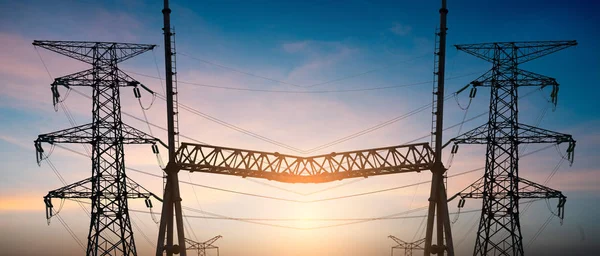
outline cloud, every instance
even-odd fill
[[[405,36],[409,35],[412,30],[412,27],[408,25],[404,25],[400,23],[396,22],[395,22],[391,28],[389,30],[393,33],[400,36]]]
[[[0,135],[0,140],[2,140],[26,150],[30,150],[33,148],[31,144],[24,143],[25,140],[19,139],[16,138],[9,135],[1,134]]]
[[[285,43],[282,45],[282,47],[286,52],[291,53],[295,53],[305,49],[309,43],[309,41],[299,41],[301,42],[297,42]]]
[[[54,54],[49,54],[46,50],[38,48],[38,53],[32,46],[33,39],[16,34],[0,33],[0,44],[6,47],[0,51],[0,57],[3,61],[0,64],[0,75],[3,79],[3,86],[0,86],[0,95],[9,99],[0,103],[2,105],[6,105],[17,108],[35,109],[37,111],[44,111],[48,112],[52,110],[51,102],[50,83],[52,82],[52,78],[69,74],[89,68],[84,64],[75,60]],[[90,105],[87,100],[79,99],[76,97],[70,97],[69,101],[73,111],[78,114],[89,113]],[[59,89],[63,98],[66,94],[66,90]],[[37,55],[39,53],[43,61],[43,63]]]
[[[350,59],[360,52],[358,48],[339,41],[315,41],[311,40],[307,41],[292,42],[283,44],[282,47],[287,53],[295,53],[302,52],[304,57],[303,63],[293,68],[287,75],[287,80],[292,81],[298,84],[309,85],[323,81],[326,77],[330,77],[329,74],[334,72],[339,68],[338,64],[342,64],[342,62]]]

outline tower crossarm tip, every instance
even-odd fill
[[[519,178],[519,197],[522,198],[563,198],[567,199],[560,191],[552,189],[546,186],[528,180],[524,178]]]
[[[387,237],[391,239],[398,244],[397,245],[395,248],[404,248],[408,243],[392,235],[390,235]],[[397,247],[398,246],[400,247]]]
[[[483,197],[484,185],[484,178],[482,177],[461,191],[450,198],[447,200],[450,201],[458,197],[462,198],[459,202],[459,208],[463,208],[461,207],[464,206],[464,199],[467,198],[481,198]]]
[[[223,237],[220,235],[218,235],[202,243],[205,244],[206,246],[210,246],[211,245],[219,239]]]

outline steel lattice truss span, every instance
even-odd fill
[[[413,144],[356,151],[352,151],[307,157],[302,157],[282,154],[188,143],[182,143],[177,153],[176,159],[178,166],[182,170],[231,175],[246,177],[262,178],[281,182],[294,183],[319,183],[358,177],[362,177],[409,172],[418,172],[430,169],[434,161],[434,154],[428,143]]]
[[[59,103],[60,95],[58,86],[66,87],[83,86],[92,88],[92,122],[55,132],[39,135],[35,143],[39,162],[43,157],[44,153],[41,143],[76,143],[91,144],[92,177],[49,192],[44,198],[47,209],[47,217],[51,218],[53,211],[52,198],[69,199],[91,199],[91,216],[86,255],[137,255],[128,209],[128,199],[145,198],[147,206],[152,207],[148,199],[154,195],[127,177],[125,172],[124,151],[123,144],[152,144],[161,143],[160,140],[121,122],[120,87],[135,87],[140,84],[119,69],[116,64],[154,48],[154,45],[129,44],[105,42],[43,41],[34,41],[33,45],[47,49],[92,65],[90,69],[55,79],[51,86],[54,104]]]
[[[458,207],[464,206],[464,198],[478,198],[483,199],[482,211],[473,255],[524,255],[520,224],[518,203],[521,198],[559,198],[559,214],[562,219],[566,198],[561,192],[519,177],[519,145],[526,143],[570,143],[567,151],[571,161],[575,142],[571,136],[520,123],[518,119],[518,88],[523,86],[552,87],[551,100],[556,105],[559,84],[552,78],[520,69],[518,65],[575,45],[577,41],[547,41],[543,42],[512,42],[457,45],[456,48],[493,63],[492,69],[470,83],[474,87],[489,87],[491,92],[489,118],[488,122],[451,140],[454,144],[486,144],[486,163],[484,176],[454,197],[462,197]]]

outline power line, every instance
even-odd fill
[[[158,77],[155,77],[159,79],[161,87],[161,93],[166,93],[166,90],[164,86],[163,85],[163,81],[160,75],[160,71],[159,67],[154,50],[153,48],[152,52],[155,65]]]
[[[353,179],[346,182],[322,189],[311,192],[305,193],[292,190],[273,185],[266,182],[264,182],[251,178],[246,178],[245,180],[276,189],[287,192],[303,196],[307,196],[331,190],[345,186],[362,181],[367,179]]]
[[[158,125],[154,123],[148,121],[148,122],[143,119],[128,113],[129,112],[121,111],[122,114],[139,121],[142,122],[146,123],[153,127],[157,128],[164,131],[167,131],[167,128]],[[179,136],[190,140],[203,145],[209,145],[209,144],[193,138],[182,134],[179,135]],[[79,91],[73,88],[72,87],[72,91],[88,99],[91,99],[91,97],[82,92]]]
[[[301,85],[280,80],[264,76],[258,75],[230,67],[219,64],[206,60],[191,56],[180,52],[179,54],[198,61],[215,66],[231,71],[242,74],[263,79],[279,83],[301,88],[308,88],[337,82],[379,71],[395,66],[400,64],[409,62],[418,59],[429,56],[429,54],[424,55],[416,57],[395,63],[378,68],[373,69],[363,72],[337,78],[323,82],[318,83],[309,85]]]
[[[417,108],[402,115],[393,118],[373,126],[341,138],[321,145],[311,149],[304,151],[309,153],[327,148],[344,142],[358,137],[363,135],[377,130],[409,117],[418,113],[426,110],[431,107],[432,103],[428,103],[430,104],[423,105]],[[451,126],[444,129],[444,131],[461,125],[467,122],[471,121],[484,115],[488,113],[487,111],[480,114]],[[429,134],[423,136],[405,143],[406,144],[410,143],[426,138],[431,135]],[[447,95],[444,99],[445,101],[451,98],[455,92]],[[530,92],[520,98],[524,98],[530,95],[535,91]]]
[[[215,66],[228,70],[238,73],[246,75],[263,79],[275,82],[292,86],[302,88],[306,87],[305,86],[297,84],[287,82],[255,74],[244,71],[219,64],[205,60],[193,57],[184,53],[179,52],[178,54],[188,57],[195,60]]]
[[[231,129],[247,135],[263,141],[272,144],[295,152],[304,154],[303,150],[297,148],[284,143],[258,134],[248,130],[235,125],[229,123],[218,118],[211,116],[185,104],[179,103],[179,107],[191,113]],[[162,95],[157,93],[157,98],[164,100],[167,99]]]
[[[546,228],[553,218],[554,216],[554,214],[550,214],[550,215],[542,225],[537,231],[531,240],[527,243],[526,248],[530,247],[533,243],[541,234]]]
[[[142,236],[148,244],[149,243],[152,247],[156,247],[155,243],[153,242],[152,241],[144,232],[136,223],[132,221],[133,226],[142,234]],[[135,217],[141,222],[141,220],[136,214],[132,212]],[[129,210],[130,212],[132,211],[130,210]]]
[[[431,104],[427,104],[420,107],[405,114],[398,116],[374,126],[344,137],[319,146],[308,150],[304,150],[297,148],[276,140],[271,139],[227,122],[202,112],[192,107],[180,103],[181,108],[191,113],[222,125],[234,130],[274,145],[291,150],[297,153],[306,154],[330,147],[355,138],[379,129],[426,110],[431,106]],[[125,112],[121,113],[143,122],[145,121]],[[179,136],[190,139],[200,143],[201,144],[207,144],[184,135]],[[85,97],[90,98],[89,96],[74,89],[72,90]],[[162,100],[166,100],[164,96],[158,93],[156,97]],[[166,128],[150,123],[153,126],[165,130]],[[453,95],[449,94],[444,100],[448,99]]]
[[[197,115],[222,125],[229,128],[253,137],[264,141],[277,146],[291,150],[298,153],[303,153],[302,150],[286,144],[263,136],[229,123],[215,117],[206,114],[186,105],[179,103],[180,107],[185,110],[189,112]],[[130,114],[124,111],[121,111],[122,114],[133,118],[139,121],[144,122],[165,131],[168,129],[154,124]],[[180,135],[180,136],[191,140],[201,144],[208,144],[203,142],[184,135]],[[86,98],[91,99],[91,97],[77,90],[72,88],[73,91],[82,96]],[[156,93],[158,99],[167,101],[164,95]]]
[[[304,203],[308,203],[333,200],[344,198],[357,196],[376,193],[387,191],[389,191],[389,189],[379,191],[369,192],[340,197],[315,200],[307,200],[309,201],[301,200],[293,200],[281,198],[267,196],[257,195],[249,193],[242,192],[223,189],[206,186],[193,183],[189,185],[194,185],[211,189],[214,189],[226,192],[234,193],[251,196],[255,196],[269,199],[285,201],[294,202]],[[135,171],[140,172],[162,178],[162,176],[155,175],[138,170],[127,168]],[[486,113],[483,113],[479,115],[468,120],[462,121],[465,122],[470,121]],[[150,123],[146,120],[137,119],[143,122]],[[83,94],[76,90],[75,92],[86,96],[88,95]],[[460,123],[453,126],[446,128],[447,129],[451,128],[457,125],[460,125]],[[185,184],[186,182],[181,181]]]
[[[191,182],[183,181],[182,179],[181,183],[204,188],[224,192],[248,196],[266,199],[296,203],[313,203],[336,200],[368,195],[396,190],[424,184],[430,183],[430,181],[426,181],[400,186],[377,190],[359,193],[352,194],[343,196],[333,197],[311,200],[298,200],[282,198],[278,197],[268,196],[233,190],[226,189],[204,185]],[[143,174],[159,178],[164,178],[160,175],[154,174],[130,167],[126,167],[126,169]],[[470,170],[447,176],[451,178],[482,170],[484,169],[484,167],[481,167]],[[81,153],[58,144],[56,146],[76,154],[86,156]],[[545,147],[521,156],[522,157],[536,153],[548,148],[550,147]]]
[[[433,81],[427,81],[396,85],[372,87],[349,89],[325,90],[306,90],[302,91],[296,90],[279,90],[261,89],[247,88],[224,86],[214,85],[202,83],[183,81],[179,80],[178,83],[203,87],[219,89],[239,91],[257,92],[272,93],[295,94],[315,94],[336,93],[359,92],[380,90],[400,88],[413,86],[427,84],[429,84]],[[162,80],[160,77],[144,74],[128,70],[127,72],[130,73],[145,77]],[[473,75],[482,72],[474,72],[445,79],[448,80],[456,79]]]
[[[393,216],[358,218],[252,218],[230,217],[207,216],[201,215],[187,215],[188,218],[194,218],[212,220],[230,220],[251,221],[274,222],[298,222],[302,221],[313,222],[337,222],[360,221],[389,220],[408,219],[418,218],[422,217],[421,215],[415,216]],[[425,207],[422,207],[408,211],[396,214],[394,215],[403,214],[420,210],[426,209]],[[138,210],[131,210],[140,213],[149,213],[148,211]],[[199,212],[206,213],[208,212],[202,211],[197,211]],[[209,213],[209,214],[217,215],[213,213]],[[480,211],[478,210],[472,210],[475,211]]]
[[[428,109],[432,104],[426,104],[404,114],[393,118],[373,126],[341,138],[307,150],[303,150],[269,138],[263,136],[226,122],[215,117],[213,117],[194,108],[180,103],[180,106],[187,111],[191,113],[225,126],[229,128],[266,142],[284,148],[288,149],[297,153],[307,154],[333,146],[358,137],[377,130]],[[525,98],[538,90],[534,90],[524,95],[520,98]],[[157,94],[159,99],[165,100],[164,95]],[[454,94],[448,94],[444,100],[448,100]],[[429,134],[423,137],[431,136]],[[475,117],[481,116],[479,115]]]
[[[426,209],[428,207],[424,206],[419,208],[407,211],[392,214],[379,217],[367,218],[324,219],[319,220],[322,221],[349,221],[344,223],[311,227],[304,228],[277,224],[265,223],[263,222],[270,221],[295,221],[308,220],[306,219],[298,219],[294,220],[290,219],[262,218],[244,218],[230,217],[223,215],[214,213],[210,213],[205,211],[203,213],[213,216],[214,217],[200,216],[192,216],[188,215],[188,217],[193,218],[211,219],[222,220],[230,220],[243,222],[267,226],[289,229],[300,230],[313,230],[337,227],[356,224],[374,221],[400,219],[402,215],[404,215]],[[184,209],[192,211],[197,212],[197,210],[189,207],[183,207]],[[406,216],[403,218],[418,218],[423,216]],[[144,211],[138,211],[140,212],[149,213]]]
[[[55,215],[61,224],[70,235],[85,252],[86,249],[84,245],[80,239],[78,238],[74,232],[68,225],[64,220],[59,214],[55,212],[54,217]]]
[[[333,146],[369,133],[375,131],[384,127],[392,124],[421,112],[428,109],[433,103],[428,103],[430,104],[423,105],[417,108],[406,113],[383,122],[371,127],[362,130],[346,136],[338,139],[307,150],[307,152],[313,152]],[[447,100],[450,95],[449,95],[444,99]]]

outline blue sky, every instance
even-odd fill
[[[439,1],[321,1],[172,1],[173,23],[177,33],[177,60],[182,103],[232,124],[301,149],[311,149],[392,119],[431,102],[433,32],[439,21]],[[46,226],[42,198],[48,191],[63,186],[45,162],[39,168],[35,162],[32,141],[40,134],[66,128],[70,125],[62,110],[53,111],[49,85],[52,81],[31,44],[34,39],[112,41],[157,44],[158,48],[124,63],[120,67],[156,91],[161,91],[161,81],[146,76],[163,76],[161,1],[1,1],[0,6],[0,79],[0,159],[2,163],[0,185],[0,249],[10,254],[20,247],[26,255],[58,255],[83,252],[56,220]],[[547,186],[563,191],[568,198],[565,221],[562,226],[555,217],[545,231],[525,250],[547,255],[582,254],[598,249],[594,242],[600,240],[600,225],[596,220],[600,176],[597,157],[600,149],[598,102],[600,71],[597,43],[600,39],[597,1],[449,1],[448,28],[447,91],[454,92],[490,68],[490,64],[454,49],[453,44],[504,41],[553,40],[577,40],[579,45],[525,64],[521,68],[556,78],[561,85],[558,106],[554,112],[546,101],[550,90],[535,92],[520,101],[520,121],[532,125],[542,115],[540,127],[571,134],[578,141],[574,166],[563,164]],[[297,231],[237,222],[189,218],[199,241],[220,234],[224,236],[218,243],[222,255],[371,255],[388,253],[393,242],[385,237],[391,234],[405,240],[418,239],[420,219],[378,221],[310,231]],[[182,185],[185,206],[236,217],[352,218],[381,216],[424,206],[428,195],[428,185],[333,202],[306,205],[268,201]],[[429,173],[373,177],[308,197],[302,197],[236,177],[182,173],[180,179],[206,185],[298,199],[316,199],[409,184],[430,179]],[[428,134],[431,116],[427,110],[374,131],[316,152],[325,153],[400,144]],[[245,135],[182,110],[181,133],[214,145],[291,153],[285,149]],[[557,151],[552,148],[521,159],[521,176],[542,183],[561,159]],[[69,184],[90,176],[89,160],[57,148],[50,158]],[[478,218],[478,213],[461,214],[453,229],[459,255],[471,253],[475,233],[468,230]],[[462,146],[450,169],[450,175],[483,166],[484,147]],[[126,147],[126,165],[156,174],[162,173],[148,147]],[[38,49],[53,78],[88,68],[82,63]],[[537,202],[522,217],[524,241],[526,245],[550,214],[544,202]],[[140,228],[136,230],[136,242],[143,255],[152,252],[152,245],[140,237],[143,232],[155,243],[157,230],[149,215],[139,212],[133,219]],[[61,214],[81,240],[86,238],[89,221],[75,203],[67,201]],[[390,89],[337,93],[272,93],[217,89],[190,83],[247,89],[307,91],[336,90],[398,86]],[[72,93],[65,102],[79,124],[90,122],[90,101]],[[446,101],[446,125],[461,122],[464,113],[455,102],[467,105],[467,94]],[[490,90],[480,89],[466,116],[471,117],[487,111]],[[456,193],[483,174],[471,173],[449,181],[449,194]],[[141,117],[142,113],[130,90],[123,89],[123,111]],[[157,100],[148,112],[151,122],[165,126],[164,102]],[[152,191],[160,192],[161,181],[139,173],[129,172],[130,176]],[[269,184],[302,192],[314,191],[343,183],[312,185]],[[463,132],[486,122],[484,116],[464,124]],[[124,116],[126,122],[144,131],[148,129],[144,123]],[[308,227],[331,223],[301,222],[287,225]],[[299,88],[288,84],[313,85],[341,78],[345,79],[307,88]],[[477,209],[481,201],[468,201],[467,209]],[[132,209],[144,210],[143,202],[132,202]],[[445,134],[445,138],[456,136],[459,131],[456,127]],[[166,139],[164,132],[152,129],[157,136]],[[147,106],[151,99],[145,94],[142,100]],[[526,149],[530,152],[542,147],[533,145]],[[29,241],[39,241],[39,246],[31,247]],[[455,203],[450,203],[450,211],[456,211]],[[566,146],[561,144],[559,152],[564,153]],[[533,90],[524,88],[521,96]],[[80,152],[81,146],[69,145]]]

